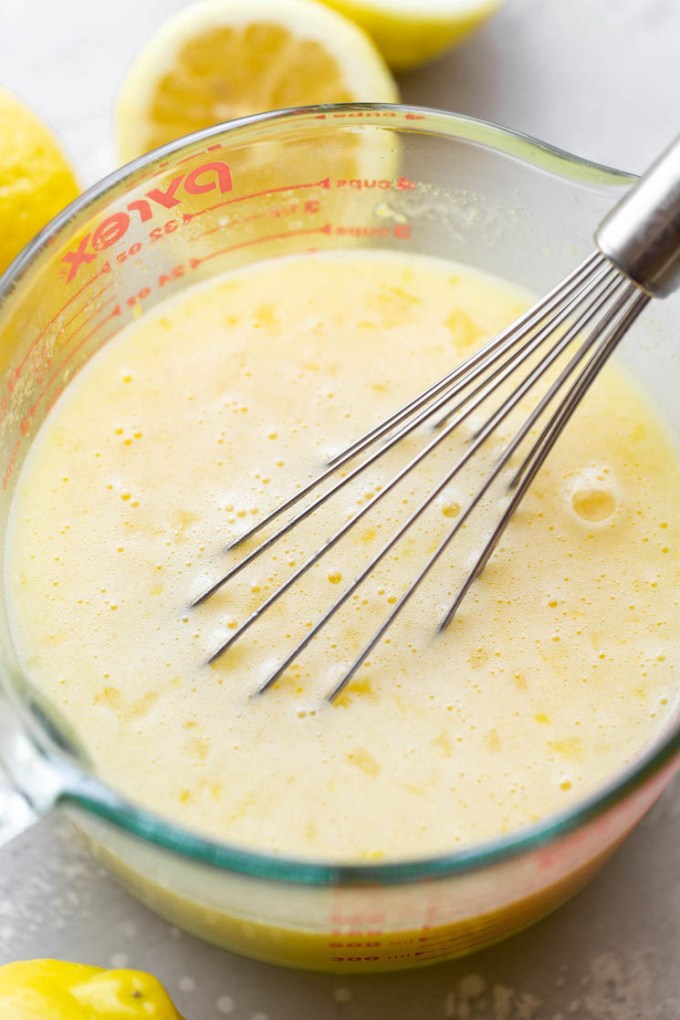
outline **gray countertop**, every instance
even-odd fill
[[[179,933],[138,905],[91,861],[63,819],[52,816],[0,852],[0,962],[30,956],[54,956],[107,965],[148,968],[164,980],[188,1020],[292,1020],[318,1018],[429,1020],[680,1020],[680,783],[676,782],[596,881],[559,912],[515,939],[472,957],[415,973],[345,979],[280,970],[234,957]],[[581,155],[637,171],[677,132],[680,88],[680,0],[508,0],[504,11],[463,49],[401,80],[405,100],[481,116],[532,133]],[[96,0],[0,0],[0,79],[31,102],[57,128],[87,184],[112,168],[112,99],[130,61],[144,39],[167,14],[185,5],[181,0],[120,0],[106,5]]]
[[[676,783],[595,881],[565,907],[516,938],[468,958],[421,971],[377,976],[338,977],[283,970],[233,956],[178,932],[140,906],[94,864],[64,820],[52,817],[5,848],[0,869],[0,961],[42,955],[98,964],[149,969],[163,979],[188,1020],[266,1020],[544,1020],[678,1020],[680,1016],[680,783]]]

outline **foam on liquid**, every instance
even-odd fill
[[[231,561],[223,547],[317,471],[327,458],[428,385],[521,312],[528,299],[506,284],[443,261],[383,252],[301,256],[260,264],[193,288],[129,326],[90,362],[52,409],[23,468],[13,505],[6,568],[14,637],[25,673],[72,726],[102,776],[136,801],[205,833],[263,850],[341,860],[393,859],[438,853],[511,831],[568,806],[633,760],[670,718],[676,700],[680,639],[680,462],[676,447],[648,396],[618,366],[608,365],[532,488],[496,554],[447,633],[437,636],[436,626],[488,532],[489,516],[471,522],[334,707],[322,700],[459,514],[500,448],[499,436],[437,500],[420,527],[409,534],[265,697],[248,697],[462,452],[471,424],[418,474],[375,509],[225,656],[209,668],[206,657],[329,534],[374,496],[405,460],[389,457],[352,484],[320,514],[198,610],[186,607]]]

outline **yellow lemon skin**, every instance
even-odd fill
[[[182,1020],[161,984],[150,974],[129,970],[109,970],[85,965],[54,960],[35,960],[10,963],[0,968],[0,1017],[15,1020]]]
[[[56,138],[39,117],[20,100],[4,88],[0,88],[0,274],[21,250],[55,215],[78,195],[79,191],[77,180]]]
[[[432,3],[427,0],[403,0],[395,4],[388,0],[323,0],[327,4],[359,25],[372,37],[390,67],[398,71],[414,69],[430,61],[462,42],[501,7],[503,0],[461,0],[451,3]]]

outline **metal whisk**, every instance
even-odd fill
[[[385,634],[520,447],[528,447],[509,482],[507,498],[490,535],[439,625],[446,628],[489,560],[511,518],[554,445],[607,359],[652,297],[665,297],[680,285],[680,138],[676,140],[602,222],[595,233],[596,251],[569,276],[513,324],[445,376],[337,456],[318,475],[229,546],[234,550],[311,495],[313,499],[234,565],[192,604],[202,603],[422,424],[433,421],[436,427],[429,441],[408,463],[242,622],[209,659],[215,661],[257,622],[259,618],[370,511],[483,404],[495,395],[498,403],[439,483],[422,501],[257,690],[259,694],[271,687],[438,497],[553,365],[557,374],[505,447],[476,493],[383,622],[327,696],[329,702],[337,697]],[[340,470],[359,457],[359,462],[348,471]],[[326,481],[329,488],[315,492]],[[508,380],[515,385],[508,393]]]

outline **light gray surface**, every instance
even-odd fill
[[[591,886],[550,918],[505,944],[456,962],[421,971],[391,975],[344,978],[282,970],[245,960],[205,945],[168,927],[120,890],[83,852],[76,837],[61,820],[51,818],[4,849],[0,874],[0,961],[39,955],[71,958],[95,964],[147,968],[164,980],[188,1020],[218,1020],[228,1014],[236,1020],[486,1020],[679,1020],[680,1011],[680,786],[678,782]]]
[[[175,932],[129,898],[86,857],[61,819],[48,819],[0,854],[0,960],[44,955],[152,969],[167,984],[188,1020],[296,1020],[338,1018],[349,1020],[437,1020],[680,1020],[680,784],[676,784],[602,875],[567,907],[522,936],[477,956],[416,974],[345,979],[281,971],[235,958]],[[680,0],[509,0],[503,13],[461,51],[403,79],[404,99],[490,118],[543,137],[574,152],[628,169],[640,170],[680,127]],[[53,123],[76,161],[84,183],[90,183],[113,167],[111,120],[114,94],[138,45],[168,13],[185,5],[177,0],[0,0],[0,80],[19,92]]]
[[[680,3],[676,0],[508,0],[500,15],[461,49],[424,69],[402,77],[403,99],[494,120],[537,136],[587,157],[624,169],[640,171],[680,128],[677,97],[680,92]],[[112,120],[115,96],[128,67],[144,41],[167,15],[186,6],[185,0],[0,0],[0,79],[33,104],[57,129],[78,165],[84,183],[91,183],[113,167]]]

